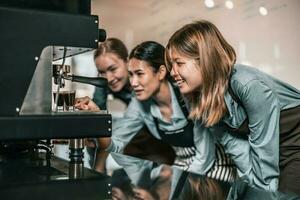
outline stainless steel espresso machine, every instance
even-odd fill
[[[110,185],[108,177],[83,167],[82,160],[83,155],[82,151],[83,145],[81,138],[111,137],[111,115],[106,112],[93,112],[69,111],[53,109],[53,100],[52,81],[56,82],[59,95],[59,88],[63,88],[63,80],[69,80],[96,85],[98,87],[106,87],[106,80],[99,78],[90,78],[69,74],[63,59],[98,48],[98,43],[106,39],[105,30],[99,29],[99,18],[90,14],[91,0],[53,0],[49,1],[35,0],[2,0],[0,4],[0,85],[1,95],[0,102],[1,106],[0,113],[0,199],[110,199]],[[70,163],[51,154],[51,139],[61,139],[71,139],[70,145]],[[61,65],[53,65],[54,60],[62,60]],[[57,106],[58,96],[55,101]]]

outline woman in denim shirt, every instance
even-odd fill
[[[242,65],[235,64],[236,56],[234,49],[228,44],[219,31],[212,23],[203,20],[186,25],[174,33],[168,42],[166,54],[167,66],[171,69],[171,74],[176,81],[180,90],[189,100],[191,109],[190,118],[201,122],[203,127],[207,129],[222,143],[226,150],[232,157],[238,167],[239,175],[252,185],[269,190],[277,190],[279,181],[279,190],[300,193],[300,91],[287,84],[253,68]]]
[[[116,38],[109,38],[100,44],[94,53],[94,60],[99,76],[104,77],[108,80],[108,87],[104,88],[100,88],[96,87],[93,100],[101,110],[107,110],[107,95],[110,94],[116,99],[121,100],[127,107],[130,102],[133,95],[132,89],[129,82],[129,77],[127,68],[128,60],[128,51],[124,43],[120,40]],[[168,146],[162,143],[151,135],[146,127],[144,127],[139,132],[135,138],[131,140],[129,144],[125,148],[124,153],[129,155],[136,156],[143,158],[148,158],[150,157],[156,160],[168,163],[172,162],[174,156],[173,150]],[[107,153],[105,152],[95,152],[95,148],[87,148],[91,159],[90,161],[92,167],[101,172],[105,171],[105,164]],[[155,148],[144,148],[142,144],[150,144]],[[161,153],[162,150],[165,153]]]
[[[113,124],[112,139],[106,144],[102,143],[101,149],[107,149],[105,151],[122,153],[125,146],[138,132],[145,124],[154,137],[173,147],[176,155],[174,165],[182,169],[199,174],[205,174],[210,177],[225,181],[232,181],[235,177],[235,168],[232,162],[224,153],[222,147],[215,143],[214,137],[207,131],[202,129],[201,124],[195,123],[187,119],[188,113],[185,103],[181,100],[179,90],[172,86],[172,82],[168,78],[168,72],[165,65],[164,58],[165,49],[160,43],[149,41],[136,46],[132,51],[129,57],[128,69],[130,83],[135,94],[130,103],[122,119],[118,120],[117,123]],[[94,103],[88,99],[80,99],[76,105],[79,108],[94,110],[98,109]],[[200,132],[202,134],[193,134]]]
[[[107,95],[111,93],[114,97],[119,99],[127,105],[128,105],[131,99],[132,95],[132,91],[129,83],[128,76],[127,66],[128,52],[126,47],[122,41],[116,38],[108,38],[105,42],[101,43],[94,53],[94,60],[99,76],[107,78],[108,82],[108,88],[96,88],[94,95],[93,100],[102,110],[107,110]]]

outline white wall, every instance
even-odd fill
[[[204,0],[92,0],[92,14],[98,15],[100,20],[100,27],[106,29],[108,37],[117,37],[123,40],[130,50],[139,43],[146,40],[154,40],[160,42],[165,45],[172,33],[183,25],[198,19],[206,19],[216,24],[229,42],[233,45],[236,50],[238,58],[238,62],[248,63],[281,79],[295,86],[300,89],[300,69],[298,62],[300,55],[300,11],[300,0],[232,0],[233,8],[229,10],[225,5],[226,0],[214,0],[215,6],[212,8],[207,8],[204,4]],[[260,7],[267,8],[268,14],[264,16],[259,13]]]

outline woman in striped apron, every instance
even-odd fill
[[[277,190],[296,193],[300,195],[300,97],[300,91],[289,85],[254,68],[235,63],[236,59],[235,51],[225,40],[216,26],[207,21],[201,20],[184,26],[173,34],[168,43],[166,52],[167,64],[182,93],[187,96],[191,107],[189,118],[200,121],[203,125],[203,129],[209,129],[232,157],[238,169],[239,176],[253,186],[269,190]]]
[[[149,41],[141,44],[133,49],[129,57],[128,67],[130,84],[135,94],[127,108],[123,118],[117,121],[117,123],[113,124],[112,137],[108,144],[101,145],[98,147],[110,152],[122,153],[124,148],[145,124],[153,136],[167,144],[172,146],[175,152],[176,156],[174,164],[182,169],[199,174],[206,174],[210,177],[225,181],[232,181],[235,177],[235,167],[225,154],[223,149],[218,146],[216,149],[215,139],[209,131],[204,131],[200,134],[194,134],[194,132],[199,132],[200,125],[193,122],[187,119],[188,111],[185,106],[185,103],[181,100],[179,91],[172,84],[168,79],[168,72],[165,66],[164,59],[164,47],[158,43]],[[98,109],[90,99],[78,99],[76,107],[85,109],[96,110]],[[202,153],[208,151],[212,153],[208,154]]]

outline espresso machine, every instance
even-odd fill
[[[53,109],[53,93],[52,89],[53,79],[57,87],[57,95],[64,86],[65,80],[91,84],[100,87],[106,87],[107,81],[102,78],[92,78],[70,74],[64,62],[66,58],[92,50],[98,47],[98,43],[105,40],[106,36],[105,31],[99,28],[99,17],[91,15],[91,0],[51,0],[47,1],[35,0],[2,0],[0,4],[0,66],[1,70],[0,77],[0,88],[2,92],[0,115],[0,199],[7,199],[96,199],[105,199],[110,198],[110,178],[106,176],[83,167],[82,160],[83,138],[111,137],[111,116],[107,111],[91,112],[62,110]],[[70,139],[70,162],[56,157],[51,154],[51,139]],[[53,65],[53,61],[63,61],[58,65]],[[55,101],[57,106],[58,96]]]

